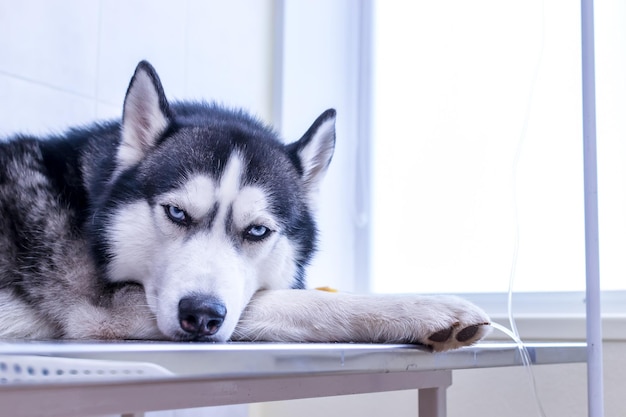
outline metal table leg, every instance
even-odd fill
[[[418,413],[419,417],[446,417],[447,412],[446,395],[447,389],[450,384],[448,385],[422,389],[418,390]],[[450,383],[451,383],[451,371],[448,371]]]

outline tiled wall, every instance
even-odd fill
[[[266,121],[271,121],[272,1],[166,0],[101,0],[95,1],[73,0],[24,0],[20,1],[0,0],[0,137],[16,132],[42,133],[61,130],[70,125],[86,123],[100,118],[120,117],[124,94],[137,62],[146,58],[158,69],[168,98],[202,98],[248,109]]]

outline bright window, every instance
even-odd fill
[[[568,1],[468,2],[460,0],[444,2],[420,1],[408,2],[380,1],[375,4],[374,78],[373,213],[371,287],[378,292],[506,292],[517,246],[515,269],[515,291],[583,291],[585,282],[581,98],[580,3]],[[603,290],[626,290],[626,129],[626,5],[616,0],[596,4],[596,69],[597,89],[601,280]]]

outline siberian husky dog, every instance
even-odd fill
[[[240,110],[229,110],[214,104],[191,102],[168,103],[159,79],[150,63],[140,62],[127,90],[121,120],[72,129],[61,135],[42,138],[19,135],[0,142],[0,338],[149,339],[184,341],[396,342],[422,344],[439,351],[474,343],[487,333],[489,318],[481,309],[457,297],[406,295],[361,295],[305,290],[305,270],[315,250],[317,229],[312,209],[321,180],[333,155],[335,139],[335,110],[325,110],[298,141],[285,145],[274,131]]]

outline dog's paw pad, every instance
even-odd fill
[[[482,326],[482,324],[478,324],[480,325],[475,325],[469,326],[459,331],[456,336],[456,340],[462,343],[470,340],[474,338]]]
[[[450,339],[452,335],[454,329],[455,328],[452,327],[445,329],[432,334],[428,339],[432,342],[439,343],[443,343]]]
[[[463,325],[459,323],[455,323],[450,327],[431,334],[425,344],[429,346],[432,350],[437,352],[446,351],[451,349],[455,349],[473,344],[484,337],[489,331],[489,322],[479,323],[480,324]]]

